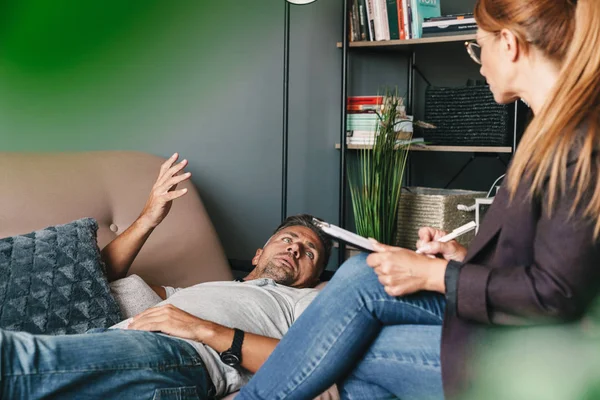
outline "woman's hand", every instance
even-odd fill
[[[444,243],[436,241],[447,234],[444,231],[429,227],[423,227],[418,230],[419,239],[416,244],[417,249],[421,254],[437,256],[441,256],[446,260],[450,261],[451,260],[462,262],[467,254],[467,249],[454,240]]]
[[[139,222],[143,223],[146,228],[152,229],[159,225],[169,212],[173,201],[187,193],[187,189],[175,190],[178,184],[190,178],[191,174],[188,172],[180,174],[187,164],[187,159],[175,164],[179,155],[175,152],[167,161],[163,163],[160,169],[158,178],[153,186],[148,200],[138,220]]]
[[[447,261],[437,258],[431,258],[425,255],[418,254],[413,251],[401,248],[386,245],[373,241],[375,253],[370,254],[367,258],[367,264],[373,268],[385,290],[390,296],[402,296],[411,294],[423,290],[445,293],[444,277],[447,264]]]

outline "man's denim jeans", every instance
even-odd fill
[[[332,280],[293,325],[274,352],[248,385],[244,387],[236,400],[249,399],[311,399],[335,382],[341,383],[340,391],[342,398],[355,399],[395,399],[410,400],[443,399],[440,362],[441,325],[445,306],[445,298],[439,294],[424,292],[409,296],[396,298],[389,296],[384,290],[373,270],[366,265],[366,254],[351,258],[337,271]]]
[[[41,398],[70,399],[209,399],[214,389],[202,361],[193,347],[184,341],[151,332],[120,330],[111,330],[101,333],[59,336],[46,336],[0,330],[0,399],[37,399]]]

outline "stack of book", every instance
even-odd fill
[[[466,14],[449,15],[438,17],[426,18],[424,19],[422,33],[423,37],[430,37],[445,36],[469,34],[475,33],[477,29],[477,25],[474,17],[472,13],[468,13]]]
[[[354,96],[348,97],[347,106],[347,145],[373,145],[380,121],[379,113],[384,102],[384,96]],[[412,122],[412,116],[406,116],[407,121],[399,122],[394,129],[399,133],[397,135],[399,144],[417,143],[423,141],[423,138],[412,138],[413,127]]]
[[[350,96],[347,101],[347,144],[366,144],[373,143],[375,135],[380,119],[378,114],[381,110],[384,102],[384,96]]]
[[[422,25],[425,18],[441,16],[440,5],[440,0],[351,0],[349,14],[349,41],[380,41],[413,39],[422,37]]]

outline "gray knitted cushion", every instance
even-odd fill
[[[105,267],[101,259],[96,239],[97,223],[93,218],[85,218],[67,224],[50,227],[28,234],[0,239],[0,328],[51,335],[82,333],[89,329],[108,327],[120,321],[121,317],[119,308],[111,293],[105,274]]]

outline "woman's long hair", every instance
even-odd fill
[[[568,184],[577,190],[571,213],[579,206],[584,206],[586,217],[596,220],[594,239],[598,239],[600,232],[600,185],[594,172],[600,171],[600,164],[592,152],[598,149],[600,128],[600,0],[478,0],[475,7],[475,17],[481,29],[491,32],[498,32],[505,27],[513,32],[521,46],[535,46],[550,60],[561,66],[560,74],[554,88],[540,111],[530,123],[518,147],[508,174],[508,189],[513,198],[519,183],[523,177],[531,180],[530,196],[547,196],[550,214],[558,197],[564,194]],[[574,147],[580,149],[572,179],[568,183],[566,173],[569,154]],[[586,136],[581,136],[581,129],[587,125]]]

